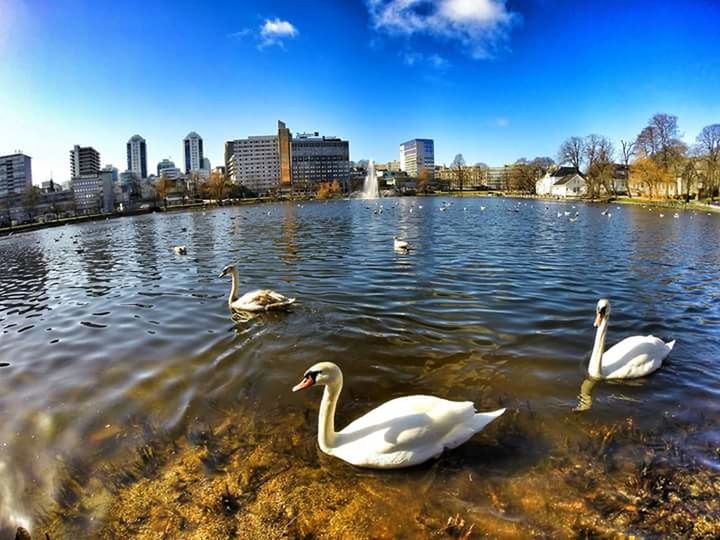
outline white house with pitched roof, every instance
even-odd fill
[[[561,167],[549,171],[536,182],[536,194],[544,196],[567,197],[579,197],[583,195],[587,192],[587,184],[582,174],[575,167]]]

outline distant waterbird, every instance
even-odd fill
[[[397,251],[402,251],[406,252],[410,250],[410,246],[408,241],[404,240],[403,240],[399,237],[395,236],[394,239],[394,249]]]
[[[183,246],[175,246],[173,249],[176,255],[187,255],[187,251],[186,246],[182,245]]]

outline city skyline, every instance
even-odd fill
[[[715,55],[720,39],[712,30],[720,15],[720,6],[699,0],[678,7],[646,2],[578,6],[570,2],[442,0],[435,2],[364,1],[301,6],[285,2],[245,2],[240,11],[234,3],[221,2],[201,11],[182,1],[170,11],[158,4],[129,2],[101,8],[80,0],[59,5],[41,1],[4,0],[0,16],[0,119],[0,155],[21,151],[33,157],[33,180],[37,185],[53,176],[59,183],[69,179],[67,153],[75,144],[95,147],[106,163],[124,169],[127,139],[139,132],[148,142],[148,170],[165,158],[184,164],[183,139],[191,130],[203,136],[205,154],[213,165],[222,164],[225,141],[272,132],[276,119],[282,118],[297,131],[317,131],[351,140],[351,159],[395,160],[399,143],[416,137],[435,139],[436,164],[450,163],[456,153],[463,153],[467,162],[501,165],[521,157],[553,156],[566,136],[600,133],[614,140],[635,137],[652,113],[665,112],[678,115],[685,142],[692,142],[702,127],[720,118],[720,61]],[[144,16],[129,26],[130,15],[139,10]],[[158,20],[168,32],[157,32]]]

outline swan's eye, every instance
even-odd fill
[[[321,373],[322,373],[321,369],[316,371],[309,371],[303,376],[306,378],[311,378],[315,384],[317,376]]]

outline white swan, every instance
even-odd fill
[[[490,422],[504,413],[505,409],[484,413],[477,413],[472,402],[457,402],[426,395],[414,395],[390,400],[352,422],[340,432],[335,431],[334,420],[336,405],[342,388],[343,378],[340,368],[331,362],[320,362],[306,371],[301,382],[293,388],[294,392],[316,385],[325,385],[319,413],[318,443],[322,451],[356,466],[387,469],[413,466],[439,456],[444,450],[457,447],[487,426]]]
[[[405,240],[403,240],[396,236],[395,238],[394,236],[394,249],[397,251],[403,251],[405,252],[410,250],[410,248],[409,243]]]
[[[665,343],[660,339],[653,336],[632,336],[621,341],[603,353],[605,339],[610,313],[610,302],[606,299],[598,300],[596,317],[594,325],[597,329],[595,341],[588,368],[588,374],[594,379],[619,379],[643,377],[657,370],[673,348],[675,341]]]
[[[295,298],[289,298],[271,290],[265,289],[255,290],[238,297],[238,288],[239,278],[237,270],[234,265],[229,265],[224,268],[219,277],[223,277],[230,274],[232,278],[231,290],[228,300],[228,305],[231,311],[259,312],[263,311],[278,310],[286,309],[295,302]]]
[[[186,246],[175,246],[173,249],[176,255],[186,255],[187,253],[187,251]]]

